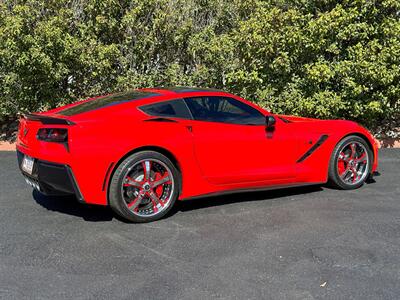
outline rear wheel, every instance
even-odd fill
[[[181,183],[180,174],[172,162],[165,156],[157,152],[151,151],[142,151],[134,154],[125,159],[117,168],[111,180],[109,191],[109,201],[111,206],[115,212],[127,220],[135,222],[148,222],[160,219],[171,209],[177,198],[179,193]]]
[[[373,158],[372,152],[365,140],[358,136],[348,136],[340,141],[336,146],[331,156],[329,168],[329,180],[332,185],[338,188],[345,189],[355,189],[363,185],[371,171]]]

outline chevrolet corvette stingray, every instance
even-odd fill
[[[92,98],[45,112],[25,115],[20,120],[17,142],[17,155],[20,168],[27,183],[43,194],[52,195],[74,194],[80,203],[110,205],[116,213],[133,222],[147,222],[156,220],[166,215],[176,201],[223,193],[329,183],[339,189],[354,189],[360,187],[377,169],[377,142],[366,129],[354,122],[343,120],[322,120],[273,114],[237,96],[219,90],[179,87],[139,89]]]

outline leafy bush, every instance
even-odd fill
[[[222,0],[75,0],[5,0],[0,2],[0,115],[14,115],[18,112],[42,110],[96,94],[139,87],[181,85],[215,87],[235,93],[266,107],[274,112],[324,118],[343,118],[354,119],[372,128],[399,117],[400,105],[400,2],[396,0],[363,1],[359,0],[335,1],[304,0],[300,1]]]

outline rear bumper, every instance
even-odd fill
[[[21,151],[17,151],[18,164],[23,175],[29,184],[36,188],[39,188],[40,192],[46,195],[68,195],[72,194],[75,195],[79,202],[85,202],[78,186],[71,168],[67,165],[54,163],[36,159],[33,168],[32,174],[28,174],[21,169],[21,165],[24,155]]]

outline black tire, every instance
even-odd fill
[[[328,182],[332,187],[345,190],[357,189],[357,188],[361,187],[368,178],[370,173],[371,173],[373,160],[373,153],[370,147],[366,141],[362,138],[358,136],[352,135],[344,138],[336,145],[332,153],[329,164],[328,178]],[[362,174],[366,173],[366,175],[361,176],[360,181],[354,184],[349,184],[343,179],[339,176],[338,167],[338,160],[341,150],[350,143],[358,143],[364,146],[365,151],[366,149],[368,164]]]
[[[109,191],[108,193],[109,203],[112,209],[120,216],[126,220],[137,223],[151,222],[159,219],[165,216],[173,206],[180,192],[181,184],[181,175],[173,163],[165,156],[159,152],[151,151],[143,151],[132,154],[128,157],[118,166],[113,175],[109,185]],[[128,208],[123,195],[122,187],[126,176],[131,168],[144,160],[152,160],[161,162],[167,166],[173,178],[173,191],[169,199],[168,206],[154,215],[150,216],[139,215],[134,213]]]

